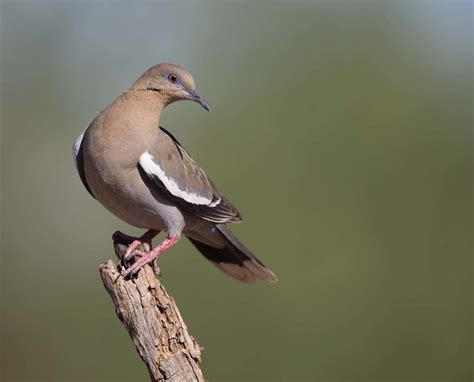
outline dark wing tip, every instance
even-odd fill
[[[188,238],[200,252],[218,268],[231,277],[239,281],[247,283],[252,283],[259,279],[271,283],[276,283],[278,279],[275,274],[262,263],[235,238],[230,231],[226,229],[223,225],[219,224],[215,227],[223,233],[226,243],[224,247],[218,248],[199,241],[188,236]]]

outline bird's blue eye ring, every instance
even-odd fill
[[[168,76],[168,80],[173,83],[176,83],[178,80],[178,78],[176,74],[174,73],[170,73]]]

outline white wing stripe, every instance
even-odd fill
[[[173,179],[166,176],[166,175],[159,165],[154,162],[152,155],[147,152],[141,155],[139,162],[145,172],[150,175],[157,176],[171,194],[175,196],[179,197],[190,203],[201,205],[210,205],[212,201],[211,199],[201,196],[195,193],[180,189]]]

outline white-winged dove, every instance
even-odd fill
[[[216,188],[212,182],[173,135],[159,125],[161,112],[170,103],[181,100],[193,100],[209,111],[210,107],[195,90],[195,84],[191,75],[181,66],[170,64],[159,64],[149,69],[125,92],[100,113],[74,143],[73,151],[80,177],[89,193],[113,214],[129,224],[147,230],[145,234],[129,245],[125,258],[129,259],[136,256],[137,260],[124,270],[123,276],[132,275],[178,241],[182,232],[206,258],[231,277],[243,282],[253,282],[257,279],[273,282],[277,281],[275,274],[267,268],[230,232],[225,223],[241,222],[240,213]],[[162,229],[168,233],[167,238],[152,251],[151,241]],[[146,251],[138,249],[142,243]]]

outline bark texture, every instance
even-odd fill
[[[201,348],[197,343],[188,333],[187,328],[173,299],[166,291],[151,266],[147,265],[140,270],[137,275],[127,280],[122,277],[117,267],[112,260],[108,260],[100,266],[99,270],[104,286],[111,297],[118,317],[125,327],[134,343],[138,353],[147,367],[152,381],[181,382],[201,382],[205,381],[199,366],[201,357]],[[117,231],[113,237],[116,255],[121,259],[126,250],[127,245],[134,239]]]

